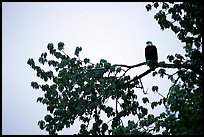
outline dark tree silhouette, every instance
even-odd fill
[[[46,52],[42,53],[38,61],[43,65],[48,65],[55,70],[44,71],[40,66],[37,66],[32,58],[28,59],[27,63],[36,71],[36,75],[45,81],[45,84],[40,84],[36,82],[31,82],[31,86],[35,89],[41,89],[44,93],[44,97],[38,97],[37,101],[47,106],[48,113],[43,119],[38,122],[40,129],[48,131],[50,135],[56,134],[64,128],[70,128],[78,117],[82,122],[78,134],[91,135],[115,134],[126,135],[142,135],[155,134],[172,135],[189,134],[193,135],[198,134],[202,134],[202,53],[201,49],[202,45],[202,8],[201,3],[195,2],[169,3],[161,2],[163,3],[154,2],[146,6],[147,11],[150,11],[153,7],[159,10],[154,17],[158,22],[162,30],[168,29],[172,30],[181,42],[185,44],[184,48],[186,52],[185,56],[178,54],[167,56],[169,63],[163,61],[159,62],[153,67],[139,75],[132,78],[126,74],[129,70],[144,65],[148,65],[148,62],[144,62],[130,66],[122,64],[112,64],[101,58],[100,63],[92,64],[89,58],[80,59],[79,53],[83,49],[80,47],[76,47],[75,56],[71,57],[64,52],[64,43],[59,41],[57,50],[51,42],[47,47],[50,54],[57,58],[54,60],[48,60]],[[142,102],[138,101],[137,96],[134,91],[141,90],[146,94],[140,79],[153,71],[153,76],[158,75],[162,78],[166,77],[173,83],[169,90],[167,96],[160,95],[158,86],[153,86],[152,90],[163,97],[157,101],[150,102],[147,97],[143,97]],[[166,111],[162,112],[157,116],[148,113],[148,109],[142,103],[149,103],[154,110],[161,105],[165,106]],[[130,114],[135,115],[137,121],[129,121],[126,127],[120,118],[129,116]],[[171,68],[177,71],[173,74],[166,74],[166,68]],[[108,123],[101,118],[101,113],[105,114],[110,121]],[[114,100],[115,104],[110,106],[106,103],[110,99]],[[52,84],[47,83],[48,79]],[[90,126],[91,120],[93,124]]]

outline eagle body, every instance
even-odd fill
[[[156,64],[158,61],[158,57],[157,50],[156,46],[152,45],[152,43],[153,42],[149,41],[146,43],[147,45],[145,49],[145,57],[146,61],[151,61],[149,60],[154,61],[152,63],[154,64],[149,65],[151,69],[152,65],[153,67],[155,63]]]

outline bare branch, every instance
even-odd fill
[[[194,68],[190,65],[186,64],[182,64],[178,66],[178,65],[173,64],[169,64],[161,62],[160,62],[156,64],[156,69],[157,67],[168,68],[182,68],[189,69],[200,75],[202,75],[202,70],[196,69]],[[137,67],[144,65],[146,65],[146,62],[143,62],[138,64],[130,66],[129,65],[117,64],[116,64],[112,66],[125,67],[129,69]]]
[[[146,64],[146,62],[143,62],[138,64],[130,66],[128,65],[118,64],[112,65],[114,66],[121,67],[125,67],[131,69],[132,68],[141,66]]]
[[[130,83],[139,79],[140,79],[146,75],[150,73],[150,72],[156,70],[154,69],[158,67],[154,67],[152,68],[151,68],[138,76],[135,77],[131,80],[130,80],[127,82],[123,84],[122,88],[127,88],[125,87],[129,86]]]

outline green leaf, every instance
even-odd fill
[[[58,59],[62,57],[62,54],[58,52],[54,52],[54,56]]]
[[[172,27],[171,25],[172,32],[173,30],[176,35],[180,30],[181,29],[177,26],[172,25]]]
[[[52,71],[48,71],[47,73],[46,71],[46,76],[51,79],[53,76],[54,76]]]
[[[44,79],[45,82],[49,79],[45,76]]]
[[[149,103],[149,99],[147,97],[143,97],[145,98],[142,98],[144,104],[147,103]]]
[[[45,51],[44,56],[45,59],[47,57],[47,53]]]
[[[153,92],[157,92],[158,90],[158,86],[152,86],[152,90]]]
[[[52,43],[49,43],[47,47],[49,51],[53,50],[54,46]]]
[[[54,107],[52,106],[47,106],[47,110],[51,112],[49,113],[53,113]]]
[[[84,62],[86,64],[90,62],[90,59],[86,58],[85,57]]]
[[[37,82],[31,82],[31,87],[32,85],[33,89],[39,89],[39,86]]]
[[[154,109],[158,104],[158,102],[152,102],[151,104],[151,108]]]
[[[175,92],[179,92],[180,88],[178,85],[175,85],[174,88]]]
[[[133,122],[135,121],[132,121],[128,120],[128,126],[131,130],[132,129],[137,125]]]
[[[111,64],[109,63],[104,63],[104,68],[107,70],[111,69]]]
[[[59,42],[58,45],[58,50],[60,50],[64,49],[64,43],[63,42]]]
[[[42,104],[48,104],[49,100],[46,98],[45,97],[42,101]]]
[[[159,6],[158,2],[155,2],[154,5],[155,9],[156,8]]]
[[[82,49],[81,47],[76,47],[75,52],[75,54],[78,58],[80,51],[81,53]]]
[[[41,119],[38,123],[39,126],[42,131],[45,127],[45,122],[42,120]]]
[[[43,98],[44,97],[38,97],[37,100],[37,102],[42,102]]]
[[[50,122],[52,120],[52,116],[50,115],[46,115],[44,118],[46,122]]]
[[[108,130],[108,125],[105,123],[103,123],[102,126],[102,131],[104,132]]]
[[[162,6],[162,9],[168,9],[169,7],[169,6],[165,1]]]
[[[58,89],[61,93],[63,91],[64,87],[64,86],[60,84],[58,87]]]
[[[44,58],[40,57],[38,61],[42,64],[44,65],[44,64],[46,60]]]
[[[157,72],[155,70],[152,74],[152,76],[156,76],[157,74]]]
[[[109,118],[111,116],[113,109],[113,108],[108,106],[105,110],[105,112]]]
[[[33,59],[31,58],[29,58],[27,62],[27,64],[31,66],[33,68],[35,65],[35,63]]]
[[[173,55],[168,55],[167,58],[167,60],[168,58],[171,63],[174,59],[174,56]]]
[[[150,11],[151,10],[151,6],[152,5],[148,4],[146,6],[147,11]]]
[[[163,77],[165,74],[166,70],[164,69],[159,69],[158,73],[160,74],[160,77],[164,78]]]
[[[142,108],[141,111],[143,114],[143,115],[147,115],[148,111],[148,109],[144,108]]]
[[[120,72],[122,70],[121,67],[118,67],[116,70],[116,72]]]

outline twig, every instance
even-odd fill
[[[158,93],[161,97],[165,98],[162,94],[157,91],[155,92]]]
[[[144,91],[144,89],[141,79],[139,79],[141,86],[142,90],[143,88],[143,93],[146,94],[148,93]]]

